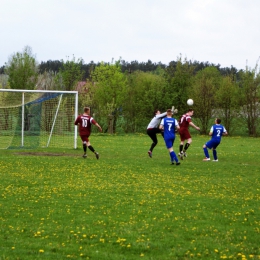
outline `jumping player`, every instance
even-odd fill
[[[180,156],[180,159],[182,159],[187,156],[186,152],[190,145],[192,141],[192,139],[189,130],[189,126],[191,126],[197,130],[200,131],[200,128],[195,125],[192,121],[191,117],[192,117],[194,113],[193,109],[190,109],[180,118],[179,123],[180,128],[179,130],[181,142],[180,141],[179,151],[180,151],[178,155]],[[187,140],[187,141],[184,147],[184,142]]]
[[[152,153],[155,146],[157,145],[158,141],[157,137],[157,133],[161,133],[163,136],[163,132],[159,129],[158,125],[160,124],[161,119],[165,117],[167,113],[168,112],[161,113],[158,109],[154,111],[154,116],[150,122],[147,127],[147,133],[152,140],[153,142],[148,152],[149,157],[152,158]]]
[[[175,161],[176,163],[176,165],[180,165],[180,161],[179,163],[176,153],[173,150],[173,146],[175,139],[175,130],[180,128],[177,120],[175,118],[171,118],[173,113],[171,109],[168,109],[167,112],[167,116],[164,118],[162,120],[159,127],[162,130],[164,130],[164,138],[167,149],[168,149],[171,160],[171,163],[173,166]]]

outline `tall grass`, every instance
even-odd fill
[[[188,157],[178,166],[170,165],[170,159],[161,136],[158,135],[159,143],[154,150],[152,159],[146,155],[152,141],[145,135],[128,135],[122,136],[92,135],[90,141],[100,155],[99,161],[89,150],[87,159],[83,160],[81,143],[78,150],[54,149],[22,150],[0,150],[0,189],[1,193],[0,210],[0,259],[157,259],[260,259],[260,187],[259,182],[260,164],[259,139],[235,137],[225,137],[218,149],[219,162],[203,162],[202,145],[208,140],[208,136],[194,136],[192,144],[188,151]],[[174,146],[178,150],[179,140],[177,139]]]

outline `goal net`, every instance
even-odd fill
[[[34,148],[41,147],[52,147],[77,148],[77,127],[73,124],[78,113],[78,91],[55,91],[33,90],[22,90],[0,89],[0,149]]]

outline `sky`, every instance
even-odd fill
[[[254,0],[121,0],[0,0],[0,67],[5,65],[14,53],[23,52],[25,46],[29,46],[39,63],[51,60],[60,60],[83,59],[85,63],[111,62],[120,59],[130,63],[131,61],[146,62],[150,60],[154,63],[162,63],[166,65],[180,58],[191,61],[206,62],[212,63],[223,68],[232,66],[238,69],[255,68],[259,61],[260,53],[260,0]]]

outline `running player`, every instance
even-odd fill
[[[95,150],[90,143],[89,138],[89,137],[91,133],[91,125],[93,125],[97,126],[100,132],[102,132],[102,128],[101,127],[90,115],[90,109],[89,107],[85,107],[84,109],[84,113],[83,114],[78,116],[74,123],[74,124],[79,126],[79,134],[81,138],[83,145],[83,149],[84,153],[82,157],[85,158],[87,157],[87,147],[90,148],[88,149],[94,153],[95,153],[96,158],[99,159],[99,153],[95,151]]]

